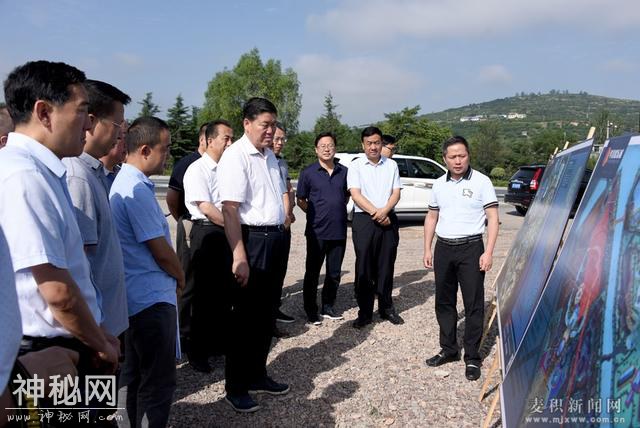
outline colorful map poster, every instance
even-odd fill
[[[498,276],[496,282],[500,335],[502,341],[503,373],[507,372],[533,313],[549,274],[565,229],[570,212],[576,198],[591,150],[593,140],[589,140],[560,153],[550,162],[545,171],[541,186],[528,212]]]
[[[640,426],[640,136],[623,136],[609,140],[602,153],[562,250],[512,364],[501,385],[503,422],[506,427],[526,425],[601,426]]]

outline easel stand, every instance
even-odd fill
[[[482,402],[485,397],[486,392],[496,372],[498,376],[498,382],[495,387],[496,391],[494,398],[492,400],[488,413],[483,422],[482,428],[488,428],[491,421],[500,397],[500,391],[499,387],[502,380],[500,358],[501,360],[501,345],[500,336],[498,335],[496,339],[497,348],[496,349],[496,353],[494,359],[481,389],[479,397],[479,401]],[[497,312],[497,307],[495,298],[492,303],[492,313],[488,324],[483,334],[482,342],[490,329],[492,324],[495,319]]]

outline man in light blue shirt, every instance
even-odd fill
[[[184,274],[177,256],[172,248],[168,223],[155,198],[153,182],[147,177],[163,172],[171,140],[168,125],[163,121],[153,117],[138,118],[130,127],[126,137],[128,157],[114,181],[110,193],[110,199],[113,218],[118,231],[123,252],[129,316],[129,327],[125,336],[125,359],[120,380],[122,386],[119,396],[119,407],[125,406],[131,427],[146,426],[166,426],[176,382],[175,360],[177,327],[176,292],[184,287]]]
[[[105,174],[100,158],[108,153],[122,135],[125,122],[124,117],[124,105],[130,101],[130,97],[108,83],[88,79],[84,84],[89,100],[88,111],[92,126],[86,133],[86,142],[83,153],[77,157],[64,158],[63,162],[67,168],[67,183],[73,204],[85,251],[90,263],[93,280],[100,293],[103,316],[103,326],[109,333],[118,336],[124,332],[128,326],[128,318],[122,253],[116,229],[113,223],[108,197],[110,184]]]

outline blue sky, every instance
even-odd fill
[[[310,129],[322,110],[323,97],[330,91],[345,124],[360,125],[383,119],[383,114],[419,104],[425,113],[514,95],[518,92],[546,92],[553,89],[640,100],[640,0],[354,0],[192,1],[170,1],[0,0],[0,78],[4,78],[12,68],[29,60],[44,59],[64,61],[79,67],[91,78],[111,82],[133,98],[126,116],[135,116],[145,92],[152,92],[164,115],[180,92],[188,105],[202,105],[207,84],[217,71],[234,67],[240,55],[257,46],[263,59],[275,58],[296,71],[300,80],[303,107],[300,119],[301,129]]]

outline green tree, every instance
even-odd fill
[[[153,99],[152,92],[147,92],[144,99],[137,103],[142,106],[141,110],[138,117],[148,117],[157,115],[161,111],[159,106],[154,103]]]
[[[385,134],[393,135],[397,141],[398,152],[404,154],[423,156],[436,159],[441,159],[441,148],[443,141],[451,136],[451,132],[449,128],[443,127],[423,117],[418,116],[421,107],[417,105],[413,107],[406,107],[399,112],[385,113],[386,120],[378,125]]]
[[[336,136],[338,143],[338,151],[346,151],[344,152],[357,151],[360,149],[359,133],[340,121],[341,117],[337,112],[337,105],[334,103],[332,94],[328,93],[325,97],[324,106],[325,110],[322,116],[317,119],[313,131],[316,136],[323,132],[332,132]]]
[[[470,143],[471,147],[471,160],[473,167],[488,175],[495,166],[500,166],[504,163],[502,144],[502,139],[498,122],[492,121],[486,121],[480,123],[477,134],[472,138]]]
[[[314,146],[315,134],[309,131],[303,131],[288,137],[288,141],[283,150],[283,156],[287,161],[289,168],[290,175],[297,177],[300,170],[312,163],[317,159]]]
[[[260,59],[259,49],[255,48],[249,52],[242,55],[236,65],[230,70],[226,69],[217,73],[209,83],[205,95],[205,101],[202,109],[199,114],[200,123],[221,118],[229,121],[232,125],[236,136],[241,136],[243,132],[242,121],[242,106],[249,98],[258,96],[267,98],[274,103],[278,110],[278,120],[283,123],[290,136],[298,131],[298,120],[301,107],[301,97],[299,93],[299,82],[296,73],[290,68],[282,70],[280,60],[270,59],[265,63]]]
[[[556,128],[554,129],[547,129],[537,134],[532,138],[530,156],[528,163],[535,163],[546,164],[557,148],[559,150],[563,149],[565,144],[566,136],[565,132],[561,129]]]
[[[171,137],[171,142],[170,153],[174,160],[174,164],[183,157],[196,149],[198,144],[197,139],[198,128],[193,126],[194,124],[190,112],[190,108],[185,105],[183,97],[179,94],[176,98],[175,104],[168,110],[167,123],[170,129]]]

